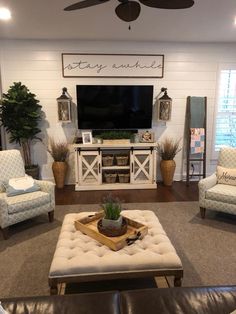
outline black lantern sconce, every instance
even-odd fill
[[[172,99],[168,96],[167,92],[167,88],[163,88],[165,87],[161,88],[161,93],[165,92],[164,93],[164,95],[158,99],[158,111],[157,109],[158,117],[158,121],[168,121],[171,119],[172,105]]]
[[[64,122],[68,123],[71,122],[71,98],[67,91],[67,88],[65,87],[63,88],[62,89],[62,94],[61,96],[57,98],[58,108],[58,121],[60,122]]]

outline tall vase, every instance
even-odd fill
[[[67,171],[68,166],[66,162],[58,162],[54,161],[52,165],[52,169],[56,185],[57,188],[63,188],[65,183],[65,179]]]
[[[174,172],[175,172],[176,164],[174,160],[161,160],[160,166],[161,172],[162,177],[164,185],[167,186],[171,186],[173,182]]]

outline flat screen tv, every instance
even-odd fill
[[[78,125],[79,129],[105,130],[132,129],[143,129],[152,127],[153,88],[154,87],[150,85],[77,85],[77,99]]]

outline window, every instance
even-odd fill
[[[215,132],[214,151],[219,151],[221,147],[225,146],[229,146],[236,147],[236,65],[221,68],[219,74],[219,86],[217,104],[217,109],[215,123]]]

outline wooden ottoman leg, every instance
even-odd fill
[[[174,286],[177,287],[181,287],[182,281],[182,277],[179,277],[175,276],[174,279]]]
[[[202,219],[206,218],[205,217],[206,209],[202,207],[200,207],[200,214]]]
[[[52,279],[49,279],[50,293],[50,295],[57,295],[58,293],[58,289],[57,282]]]

